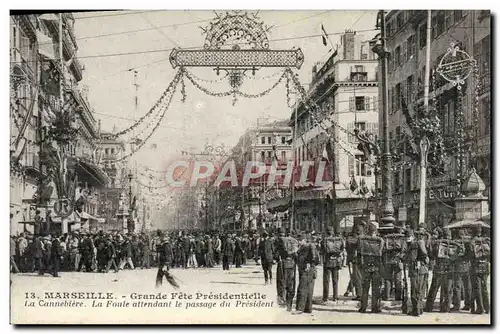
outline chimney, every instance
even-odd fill
[[[348,60],[354,60],[355,58],[355,38],[356,32],[347,29],[342,37],[343,51],[343,59]]]

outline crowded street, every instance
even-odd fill
[[[31,313],[33,323],[79,323],[89,321],[93,323],[106,323],[112,313],[113,322],[122,324],[133,323],[162,324],[201,323],[236,324],[248,323],[261,324],[269,323],[284,324],[385,324],[389,323],[394,324],[490,324],[490,314],[476,315],[464,311],[453,313],[425,313],[419,319],[401,314],[401,302],[383,302],[383,312],[378,315],[357,313],[359,302],[340,296],[339,302],[331,302],[326,305],[320,305],[322,291],[321,278],[316,281],[314,293],[313,314],[292,315],[276,305],[276,282],[265,286],[262,268],[252,263],[239,268],[233,268],[229,271],[223,272],[221,267],[208,268],[172,269],[172,273],[182,282],[180,292],[260,292],[267,295],[269,299],[275,302],[273,307],[257,308],[249,308],[236,312],[232,309],[221,309],[217,307],[213,309],[170,309],[150,308],[139,319],[129,316],[137,310],[131,309],[119,310],[115,308],[81,312],[68,308],[55,308],[41,314]],[[76,291],[81,292],[113,292],[119,296],[127,296],[128,300],[131,293],[141,293],[172,292],[177,291],[167,284],[155,291],[154,284],[157,269],[137,269],[105,274],[74,272],[62,273],[60,279],[51,276],[39,277],[35,274],[22,274],[12,275],[12,295],[17,297],[12,299],[14,315],[24,302],[24,294],[28,291],[40,294],[47,291],[68,292]],[[343,268],[340,273],[340,291],[345,292],[349,279],[348,268]]]
[[[493,267],[491,135],[493,131],[490,113],[491,15],[490,10],[386,10],[139,10],[31,12],[16,9],[10,13],[10,253],[11,323],[16,324],[370,324],[491,325]]]

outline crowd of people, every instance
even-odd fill
[[[371,313],[381,313],[381,301],[392,299],[402,302],[402,311],[414,316],[433,311],[436,297],[440,290],[439,312],[466,310],[476,314],[489,313],[490,309],[487,281],[490,271],[491,242],[479,226],[454,230],[438,228],[429,233],[422,224],[416,230],[402,226],[383,231],[374,224],[365,222],[354,226],[350,233],[337,236],[331,227],[322,235],[311,232],[277,230],[229,233],[213,231],[180,231],[145,233],[75,233],[60,235],[32,235],[25,233],[11,237],[11,272],[37,272],[39,276],[48,273],[57,277],[60,271],[80,271],[106,273],[112,269],[116,272],[126,268],[130,269],[158,267],[156,281],[158,287],[165,276],[173,286],[177,284],[169,272],[170,268],[184,269],[221,267],[225,272],[232,267],[239,268],[251,261],[253,265],[262,265],[265,285],[273,283],[273,265],[276,265],[275,276],[278,304],[290,311],[296,298],[295,313],[312,313],[312,301],[315,281],[322,266],[323,303],[339,300],[339,271],[344,267],[348,267],[350,280],[344,297],[361,301],[360,312],[367,312],[369,295],[371,289]]]

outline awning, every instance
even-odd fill
[[[462,220],[445,226],[445,228],[451,229],[454,228],[458,228],[476,226],[480,226],[486,228],[490,228],[490,226],[482,221],[478,220],[477,221],[471,220]]]

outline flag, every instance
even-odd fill
[[[37,30],[37,33],[36,33],[39,46],[39,53],[47,58],[51,59],[55,59],[54,47],[52,39],[41,32]]]
[[[39,19],[43,21],[59,21],[59,16],[53,13],[49,13],[47,14],[43,14],[39,16]]]
[[[323,24],[322,23],[321,27],[323,35],[322,36],[323,45],[326,46],[327,46],[327,44],[328,34],[327,34],[325,29],[324,28]]]
[[[354,177],[355,176],[352,176],[350,182],[350,188],[351,192],[353,192],[357,190],[358,189],[358,185]]]

